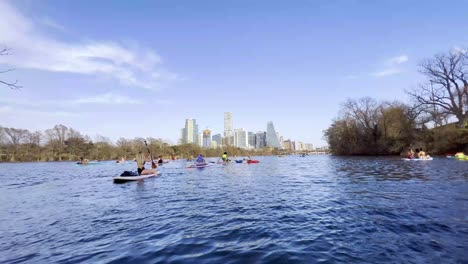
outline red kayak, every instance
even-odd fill
[[[254,163],[260,163],[260,161],[256,160],[247,160],[248,165],[249,164]]]

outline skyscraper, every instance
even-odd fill
[[[218,147],[221,147],[222,145],[222,138],[221,134],[216,134],[212,136],[212,140],[216,142]]]
[[[280,142],[279,137],[274,127],[273,122],[268,122],[267,125],[266,142],[268,147],[282,149],[282,146]]]
[[[266,132],[262,131],[258,132],[257,132],[255,136],[256,136],[255,143],[255,148],[260,149],[266,147]]]
[[[198,140],[198,126],[195,119],[186,119],[185,123],[185,127],[186,128],[182,129],[182,143],[187,144],[197,144]]]
[[[210,148],[211,146],[211,140],[212,142],[211,135],[211,131],[207,129],[203,131],[203,147],[206,148]]]
[[[252,132],[248,132],[248,140],[249,148],[255,148],[256,146],[256,134]]]
[[[233,126],[232,113],[228,112],[225,112],[224,115],[224,137],[226,138],[226,142],[228,145],[232,145],[233,143]]]
[[[234,132],[234,146],[241,148],[247,149],[248,147],[248,132],[241,128],[239,129],[235,129]]]

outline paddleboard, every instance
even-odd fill
[[[247,163],[250,164],[256,163],[260,163],[260,161],[256,160],[247,160]]]
[[[123,183],[131,181],[138,181],[153,177],[157,176],[159,174],[157,173],[155,174],[146,175],[134,176],[122,176],[114,177],[113,180],[114,183]]]
[[[208,166],[208,165],[207,163],[204,163],[200,164],[194,164],[187,167],[188,168],[204,168]]]
[[[405,158],[402,160],[409,161],[430,161],[434,159],[431,157],[428,158],[424,159],[417,158],[413,159]]]

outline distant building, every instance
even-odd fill
[[[275,129],[272,121],[267,123],[266,142],[267,146],[270,147],[275,148],[282,149],[282,146],[280,142],[278,134]]]
[[[211,142],[212,140],[211,135],[211,131],[207,129],[203,131],[203,142],[202,146],[205,148],[211,148]]]
[[[313,151],[314,149],[314,148],[313,144],[309,143],[306,143],[305,146],[306,150],[309,151]]]
[[[262,131],[255,133],[256,138],[255,141],[255,148],[258,149],[265,148],[266,146],[266,132]]]
[[[256,134],[252,132],[248,132],[248,142],[249,148],[255,148],[256,146]]]
[[[183,144],[196,144],[199,142],[198,139],[198,126],[195,119],[186,119],[185,124],[185,128],[182,129],[182,140],[181,140]]]
[[[247,149],[248,147],[248,132],[241,128],[239,129],[235,129],[234,132],[234,146],[240,148]]]
[[[216,149],[218,147],[218,143],[216,141],[212,140],[211,143],[211,148]]]
[[[305,144],[303,142],[299,141],[295,141],[294,144],[294,150],[297,151],[302,151],[306,150],[305,148]]]
[[[203,147],[203,134],[201,133],[198,134],[197,144],[202,147]]]
[[[293,140],[292,142],[289,138],[287,141],[286,139],[283,143],[283,148],[288,151],[294,151],[294,145]]]
[[[224,137],[227,139],[226,142],[227,145],[232,145],[233,143],[231,140],[234,135],[233,130],[233,124],[232,113],[229,112],[225,112],[224,115]]]
[[[212,140],[216,142],[217,143],[217,147],[221,147],[222,145],[222,138],[221,134],[217,134],[212,136]]]

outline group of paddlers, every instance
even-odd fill
[[[417,148],[414,152],[412,148],[408,149],[407,156],[410,159],[426,159],[431,157],[425,153],[422,148]]]

